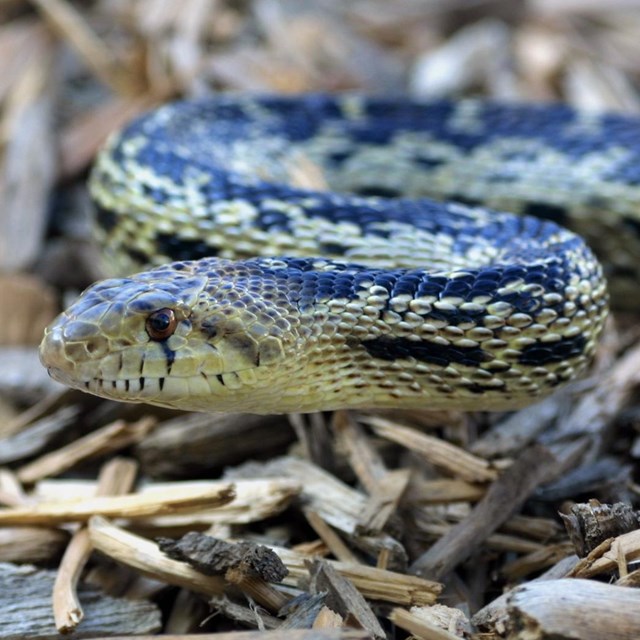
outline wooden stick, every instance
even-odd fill
[[[555,474],[557,467],[556,460],[547,449],[541,446],[532,446],[524,451],[504,473],[492,484],[484,498],[478,503],[469,516],[456,525],[426,552],[414,562],[410,569],[412,573],[437,579],[445,575],[466,558],[504,522],[519,508],[536,487]]]
[[[119,563],[131,567],[152,578],[156,579],[200,593],[210,596],[224,594],[225,580],[218,576],[207,576],[197,571],[185,563],[170,559],[159,550],[158,546],[154,543],[114,525],[107,520],[98,516],[93,516],[88,523],[89,536],[93,547]]]
[[[83,609],[77,594],[77,587],[80,576],[92,551],[89,535],[86,528],[82,527],[74,535],[68,545],[59,566],[53,590],[53,613],[56,627],[60,633],[71,633],[82,620],[84,616]],[[134,485],[138,465],[133,461],[122,459],[113,459],[104,465],[100,471],[96,495],[115,495],[128,493]]]

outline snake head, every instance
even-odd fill
[[[272,392],[269,370],[282,361],[296,330],[279,310],[277,297],[255,287],[264,288],[264,279],[252,277],[251,270],[225,260],[208,259],[195,262],[174,263],[127,278],[106,280],[89,287],[78,300],[48,327],[40,347],[40,358],[51,377],[69,386],[107,398],[194,410],[227,411],[251,410],[251,404],[260,413],[261,399]]]

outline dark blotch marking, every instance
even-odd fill
[[[207,257],[214,257],[219,253],[217,249],[200,240],[183,239],[171,234],[161,233],[156,236],[157,250],[159,255],[166,255],[171,261],[190,260],[195,260]]]
[[[206,335],[207,339],[213,339],[218,333],[218,329],[219,321],[215,317],[203,319],[200,325],[202,332]]]
[[[372,197],[395,198],[399,197],[400,194],[398,190],[381,186],[367,186],[356,189],[355,192],[358,195],[366,197]]]
[[[371,356],[388,361],[399,359],[406,359],[412,357],[418,360],[446,367],[452,362],[470,366],[476,366],[484,362],[491,360],[491,356],[478,347],[469,348],[446,346],[426,341],[414,341],[404,338],[394,338],[382,337],[371,340],[363,341],[362,345]]]
[[[483,204],[481,200],[476,198],[465,196],[461,194],[454,194],[450,196],[449,195],[448,199],[455,202],[469,206],[477,206]]]
[[[149,257],[143,252],[134,248],[124,248],[127,255],[133,262],[139,265],[145,265],[149,263]]]
[[[636,236],[636,237],[640,238],[640,221],[634,218],[624,216],[622,219],[622,224],[630,229]]]
[[[325,243],[321,245],[320,249],[323,255],[344,255],[348,249],[345,246],[338,243]]]
[[[541,202],[530,202],[525,206],[524,213],[539,219],[549,220],[561,225],[565,225],[567,220],[566,212],[564,207]]]
[[[116,226],[118,221],[118,215],[111,210],[101,206],[95,203],[96,213],[96,221],[101,228],[108,232],[112,230]]]
[[[175,351],[169,348],[166,341],[157,341],[162,347],[167,363],[167,374],[170,374],[172,366],[175,360]]]
[[[582,354],[586,345],[586,338],[583,336],[578,336],[574,338],[568,338],[552,343],[544,343],[539,341],[523,349],[518,361],[522,364],[537,366],[549,363],[559,362],[576,357]]]

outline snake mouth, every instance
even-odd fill
[[[136,378],[106,379],[101,378],[79,379],[74,378],[67,373],[54,367],[48,367],[48,373],[53,379],[66,385],[105,398],[128,402],[168,402],[186,398],[210,397],[225,390],[232,390],[241,388],[244,384],[250,382],[244,372],[228,372],[223,374],[209,375],[202,373],[195,375],[182,377],[169,375],[160,377],[141,376]]]

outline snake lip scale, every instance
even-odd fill
[[[142,116],[112,138],[98,157],[89,182],[96,213],[96,231],[111,278],[92,285],[46,329],[39,356],[52,377],[68,385],[107,398],[200,411],[279,413],[363,407],[444,408],[502,410],[525,406],[583,372],[592,358],[607,313],[608,297],[603,268],[579,233],[591,232],[584,220],[605,209],[589,239],[613,280],[628,272],[633,247],[607,254],[602,224],[621,227],[631,221],[638,204],[629,194],[640,180],[640,163],[631,143],[640,139],[639,122],[622,116],[593,116],[559,106],[502,105],[484,101],[428,102],[355,96],[304,95],[291,97],[222,96],[169,104]],[[614,304],[625,298],[614,290]]]

